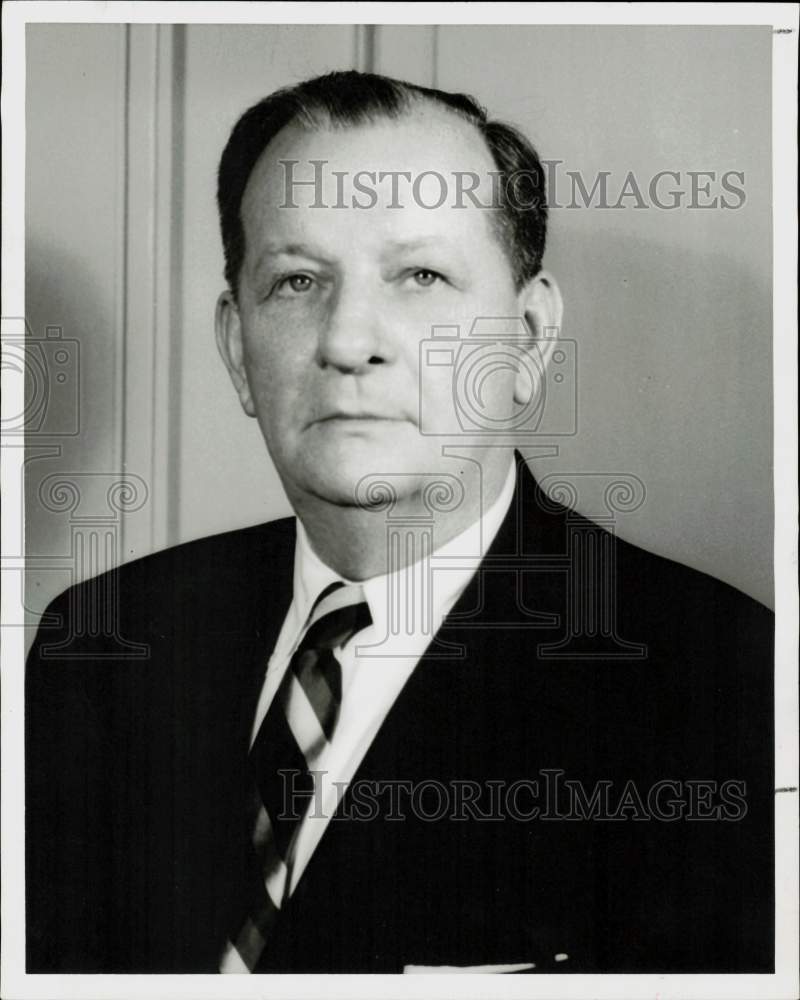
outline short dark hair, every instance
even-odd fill
[[[540,271],[546,241],[547,209],[544,172],[535,148],[518,130],[504,122],[489,120],[486,111],[470,96],[420,86],[372,73],[339,70],[274,92],[247,110],[234,126],[221,158],[217,181],[217,197],[225,259],[225,277],[231,290],[236,296],[245,250],[241,205],[247,182],[261,154],[280,130],[294,121],[313,129],[328,124],[345,127],[366,124],[383,118],[396,119],[409,111],[415,102],[426,101],[443,106],[475,126],[484,137],[499,174],[497,219],[501,242],[509,258],[518,289]]]

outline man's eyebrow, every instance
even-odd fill
[[[460,242],[445,234],[431,234],[433,235],[402,239],[395,239],[387,241],[382,250],[381,257],[393,257],[408,253],[431,251],[436,251],[447,254],[449,259],[464,262],[464,249]]]
[[[432,247],[443,247],[447,248],[452,245],[448,239],[440,235],[432,235],[406,239],[396,239],[387,241],[386,249],[391,252],[424,249]]]
[[[326,263],[331,263],[330,259],[320,251],[312,246],[299,242],[280,243],[268,241],[261,251],[255,265],[255,269],[259,270],[267,259],[280,256],[297,256],[309,258]]]
[[[444,234],[433,234],[424,236],[388,240],[382,248],[381,257],[396,256],[403,253],[424,250],[436,250],[445,251],[462,258],[464,253],[458,242],[453,240]],[[294,241],[285,243],[274,241],[268,241],[261,250],[254,267],[254,273],[259,273],[272,258],[290,256],[307,258],[332,266],[335,262],[318,248],[306,243]]]

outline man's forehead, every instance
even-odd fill
[[[436,203],[433,184],[438,191],[446,181],[448,196],[457,197],[457,188],[474,191],[483,204],[490,202],[498,171],[485,140],[475,125],[447,109],[420,100],[396,117],[378,117],[357,125],[322,122],[314,127],[296,122],[290,123],[271,140],[250,174],[242,205],[243,216],[257,205],[282,206],[288,201],[309,206],[316,200],[329,204],[329,195],[339,193],[338,202],[353,200],[343,193],[374,188],[380,201],[398,201],[398,193],[417,186],[424,208]],[[317,198],[317,184],[327,193],[324,199]],[[372,199],[362,193],[358,203],[363,205]],[[463,194],[460,199],[468,206],[472,201]]]

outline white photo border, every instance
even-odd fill
[[[534,24],[771,25],[773,29],[773,165],[774,441],[776,649],[776,971],[774,975],[545,975],[514,977],[437,975],[275,976],[27,975],[24,960],[24,886],[23,629],[2,629],[2,945],[0,994],[7,999],[70,997],[103,1000],[143,996],[207,998],[260,997],[392,998],[463,997],[664,998],[705,997],[723,1000],[798,997],[798,787],[797,388],[797,63],[798,5],[773,3],[620,4],[556,3],[394,3],[38,2],[22,0],[3,6],[3,190],[2,299],[4,316],[25,316],[24,236],[25,210],[25,25],[33,22],[129,23],[371,23]],[[6,507],[2,525],[2,553],[24,552],[22,494],[23,449],[3,443],[2,484]],[[23,597],[21,574],[9,574],[2,591],[2,621],[17,620]],[[3,367],[3,414],[22,413],[23,378]]]

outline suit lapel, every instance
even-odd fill
[[[418,773],[435,772],[434,760],[444,767],[448,755],[464,761],[467,743],[480,733],[475,757],[488,767],[493,763],[491,735],[508,715],[517,716],[519,697],[542,699],[542,680],[548,672],[538,665],[535,649],[539,642],[552,641],[564,624],[565,576],[561,570],[520,569],[521,559],[536,552],[543,568],[548,566],[547,555],[564,552],[564,523],[556,513],[545,513],[535,500],[538,486],[521,457],[517,456],[517,486],[512,504],[482,564],[443,623],[436,636],[464,654],[445,659],[430,645],[399,695],[354,778],[376,778],[391,769],[390,760],[402,761],[404,769],[418,759]],[[562,716],[561,699],[555,697],[550,707]],[[408,733],[416,734],[409,745]]]

